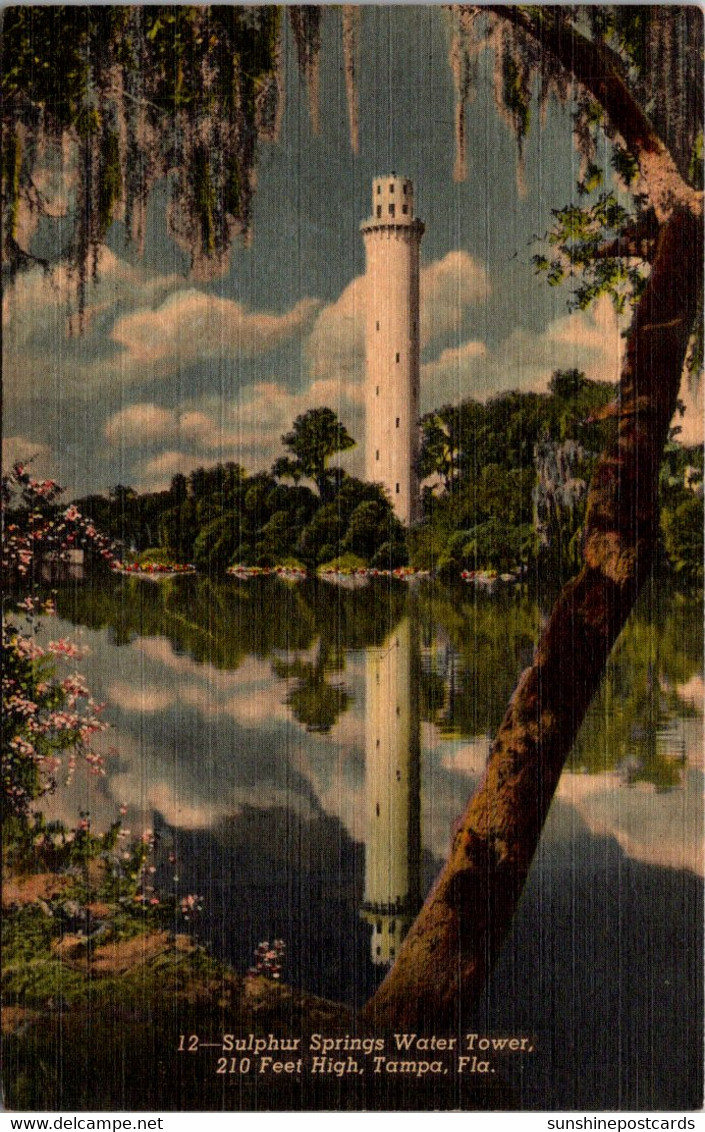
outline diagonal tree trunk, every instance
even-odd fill
[[[402,1027],[423,1032],[459,1029],[475,1004],[512,921],[565,760],[603,674],[608,656],[650,571],[659,525],[657,490],[659,465],[676,403],[690,336],[701,295],[703,263],[703,213],[681,206],[661,229],[651,275],[634,316],[620,382],[620,410],[616,442],[601,458],[590,488],[582,570],[564,589],[541,636],[531,666],[522,674],[493,746],[486,772],[454,834],[449,859],[402,947],[396,963],[363,1012],[363,1021],[380,1031]]]

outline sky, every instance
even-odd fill
[[[250,472],[269,467],[283,452],[281,437],[299,413],[323,404],[335,409],[358,444],[343,460],[349,472],[364,473],[364,250],[358,225],[370,214],[372,179],[393,171],[414,180],[416,212],[427,226],[421,246],[421,410],[509,389],[545,389],[554,369],[579,367],[592,379],[617,381],[622,344],[621,328],[607,299],[588,312],[570,311],[568,288],[550,288],[532,272],[531,257],[551,221],[551,211],[574,200],[579,161],[572,142],[570,108],[551,106],[543,125],[534,113],[520,192],[514,139],[494,108],[489,57],[481,59],[477,95],[467,110],[468,176],[454,182],[454,95],[444,14],[438,7],[364,7],[361,12],[360,152],[350,146],[339,14],[324,15],[320,89],[321,129],[314,133],[288,27],[285,31],[285,97],[279,141],[260,143],[251,240],[235,242],[227,272],[209,282],[191,277],[187,258],[166,231],[167,186],[158,186],[150,205],[144,254],[139,258],[117,222],[99,259],[98,281],[88,286],[84,332],[78,335],[72,322],[73,290],[64,270],[47,279],[39,270],[22,275],[5,293],[3,304],[4,465],[34,455],[34,473],[59,480],[69,498],[123,484],[143,491],[167,488],[173,474],[222,461],[238,461]],[[691,444],[702,439],[702,404],[684,390],[688,407],[682,439]],[[69,175],[53,186],[58,198],[71,196]]]

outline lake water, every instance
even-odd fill
[[[74,824],[80,810],[89,810],[94,828],[106,828],[126,806],[125,822],[135,835],[148,827],[158,833],[156,890],[203,897],[198,937],[238,970],[247,971],[260,940],[285,940],[284,980],[334,1000],[362,1004],[380,980],[447,851],[452,826],[482,773],[488,749],[518,675],[529,662],[544,613],[536,596],[512,587],[494,591],[382,581],[354,591],[324,582],[182,578],[159,582],[113,577],[99,588],[83,585],[61,591],[50,634],[76,637],[90,649],[81,667],[112,728],[101,739],[108,763],[105,778],[78,777],[50,800],[54,815]],[[676,1109],[699,1107],[702,1099],[703,652],[701,596],[686,596],[652,585],[620,641],[604,684],[562,777],[516,921],[476,1020],[485,1032],[534,1034],[536,1053],[507,1066],[508,1082],[521,1108]]]

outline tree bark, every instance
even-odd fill
[[[605,44],[589,39],[578,31],[560,6],[549,6],[533,11],[522,6],[492,6],[491,10],[496,16],[507,20],[515,27],[540,44],[542,50],[550,53],[601,106],[613,127],[620,135],[629,151],[637,158],[642,181],[659,222],[668,221],[676,207],[702,207],[702,193],[695,190],[682,176],[671,153],[632,94],[626,81],[624,64],[618,55]]]
[[[511,924],[565,760],[603,674],[609,653],[651,568],[659,527],[657,488],[660,461],[677,400],[690,336],[701,296],[703,263],[703,224],[701,211],[681,207],[661,229],[651,275],[634,316],[620,382],[618,430],[614,445],[601,458],[590,488],[582,570],[562,591],[536,649],[531,666],[522,674],[492,749],[485,774],[454,834],[449,859],[403,945],[396,963],[363,1012],[362,1021],[380,1031],[402,1028],[422,1032],[462,1031]]]

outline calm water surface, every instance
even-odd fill
[[[123,805],[133,834],[152,827],[158,834],[156,885],[161,891],[204,898],[198,937],[239,970],[247,970],[260,939],[286,941],[285,980],[327,997],[360,1005],[380,981],[446,853],[452,826],[482,773],[489,745],[520,671],[528,664],[543,615],[537,600],[525,592],[384,583],[352,591],[328,584],[183,578],[176,580],[111,579],[108,589],[85,586],[59,593],[57,633],[78,637],[90,650],[82,666],[96,698],[107,703],[106,778],[81,778],[56,792],[53,815],[74,823],[79,810],[89,810],[95,828],[105,828]],[[527,1108],[692,1108],[701,1106],[703,680],[702,601],[653,586],[624,635],[562,778],[516,922],[477,1018],[467,1023],[493,1033],[532,1033],[537,1053],[506,1066],[520,1106]]]

